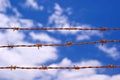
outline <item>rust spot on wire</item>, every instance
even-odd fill
[[[81,69],[80,68],[79,66],[75,66],[74,64],[74,69],[77,70]]]
[[[13,45],[8,44],[7,48],[8,47],[9,48],[13,48],[15,46]]]
[[[42,45],[42,44],[37,44],[35,45],[39,48],[38,49],[43,46]]]
[[[107,28],[100,28],[100,32],[101,30],[102,32],[108,30]]]
[[[14,66],[11,65],[10,67],[7,67],[11,69],[9,70],[14,70],[18,67]]]
[[[42,66],[41,69],[46,70],[49,68],[46,66]]]
[[[66,42],[65,46],[66,44],[66,46],[70,46],[74,43],[72,42]]]
[[[14,26],[13,31],[18,30],[19,30],[19,27],[15,27]]]
[[[115,65],[112,64],[108,66],[111,68],[115,68]]]
[[[107,43],[109,41],[105,40],[101,40],[101,44],[103,45]]]

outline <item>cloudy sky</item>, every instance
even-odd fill
[[[65,0],[0,0],[0,27],[26,27],[30,28],[31,27],[33,28],[38,27],[80,27],[84,28],[85,27],[89,28],[112,27],[120,27],[119,20],[120,22],[120,9],[119,11],[120,5],[119,6],[120,0]],[[1,48],[0,51],[0,66],[8,66],[12,65],[21,66],[39,66],[43,65],[50,66],[72,66],[76,65],[81,66],[96,66],[107,65],[111,64],[120,65],[120,44],[118,43],[108,43],[104,45],[99,44],[93,45],[77,45],[66,47],[43,47],[38,50],[38,48],[14,48],[10,49],[6,48]],[[0,30],[0,45],[17,44],[28,44],[45,43],[43,44],[52,43],[64,43],[67,41],[79,42],[80,41],[92,41],[104,39],[118,39],[119,41],[120,31],[107,31],[103,32],[97,31],[22,31],[4,30]],[[45,70],[47,71],[41,70],[42,71],[36,70],[0,70],[0,80],[68,80],[119,80],[120,78],[120,69],[85,69],[83,70]]]

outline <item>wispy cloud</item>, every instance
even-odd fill
[[[36,0],[26,0],[25,6],[28,7],[30,7],[37,10],[43,10],[45,8],[43,6],[38,4]]]
[[[33,21],[29,19],[25,19],[19,18],[15,16],[8,16],[4,14],[0,13],[0,19],[1,17],[0,21],[1,23],[0,24],[1,28],[2,26],[5,27],[16,27],[14,26],[19,27],[17,26],[22,27],[27,27],[25,26],[30,27],[32,27],[34,22]]]
[[[50,43],[59,43],[61,41],[59,40],[58,40],[45,33],[38,33],[40,34],[32,32],[31,31],[30,36],[31,36],[33,40],[37,40]]]
[[[0,0],[0,12],[6,12],[7,8],[10,8],[11,6],[10,2],[8,1],[10,0]]]
[[[106,54],[114,59],[116,59],[120,58],[120,53],[117,48],[113,46],[114,47],[108,47],[104,45],[105,46],[99,45],[98,48],[102,51],[106,53]]]
[[[65,12],[63,8],[58,4],[56,3],[54,7],[55,12],[51,15],[49,17],[48,24],[53,26],[54,27],[71,27],[71,24],[70,26],[69,21],[67,16],[62,13]],[[58,31],[63,34],[68,34],[72,33],[73,34],[77,32],[75,31]]]
[[[78,35],[77,40],[86,40],[90,39],[90,36],[86,35]]]

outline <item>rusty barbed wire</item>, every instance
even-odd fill
[[[48,67],[50,66],[46,67],[48,66],[35,67],[28,67],[14,66],[10,65],[12,66],[0,66],[0,69],[8,69],[13,70],[20,69],[24,69],[29,70],[34,69],[35,71],[35,69],[39,70],[43,70],[54,69],[73,69],[77,70],[81,69],[94,68],[120,68],[120,64],[119,66],[111,64],[112,65],[102,66],[78,66],[74,65],[73,67],[60,67],[62,66],[58,67]]]
[[[107,27],[101,28],[84,28],[76,27],[62,28],[54,28],[46,27],[42,28],[44,27],[34,28],[25,28],[13,27],[9,28],[11,27],[0,27],[1,30],[14,30],[12,31],[19,30],[97,30],[101,31],[112,30],[120,30],[120,28],[105,28]]]
[[[97,44],[101,43],[103,45],[110,42],[120,42],[120,40],[100,40],[100,41],[86,42],[69,42],[69,41],[64,44],[40,44],[26,45],[10,45],[0,46],[0,48],[8,48],[21,47],[38,47],[38,49],[43,46],[67,46],[78,45],[91,44]]]

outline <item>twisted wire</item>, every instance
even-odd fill
[[[74,65],[73,67],[61,67],[63,66],[55,67],[48,67],[50,66],[46,67],[48,66],[35,67],[30,67],[16,66],[11,66],[13,65],[9,66],[0,66],[0,69],[10,69],[10,70],[23,69],[30,70],[34,69],[35,71],[35,69],[39,70],[43,70],[54,69],[73,69],[77,70],[81,69],[94,68],[120,68],[120,64],[119,66],[111,64],[112,65],[102,66],[78,66]]]
[[[85,42],[69,42],[69,41],[64,44],[38,44],[28,45],[22,44],[24,45],[6,45],[0,46],[0,48],[8,48],[21,47],[38,47],[38,49],[43,46],[67,46],[78,45],[91,44],[99,44],[99,43],[103,45],[107,43],[120,42],[120,40],[99,40],[99,41]]]
[[[106,27],[102,28],[84,28],[76,27],[62,28],[54,28],[46,27],[42,28],[44,27],[39,28],[41,27],[37,28],[26,28],[12,27],[13,28],[9,27],[0,27],[1,30],[14,30],[12,31],[19,30],[97,30],[101,31],[112,30],[120,30],[120,28],[104,28]]]

